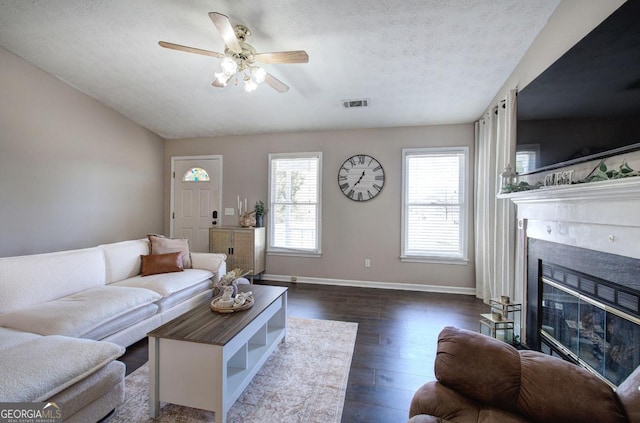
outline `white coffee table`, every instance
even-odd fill
[[[287,288],[258,285],[240,285],[239,291],[253,291],[255,302],[251,309],[230,314],[221,314],[212,312],[208,302],[178,317],[149,333],[149,416],[154,419],[160,412],[160,401],[207,410],[215,412],[216,423],[225,423],[228,411],[279,343],[284,341],[286,333],[287,301]]]

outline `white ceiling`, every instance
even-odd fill
[[[469,122],[478,119],[550,17],[560,0],[207,0],[0,0],[0,45],[165,138],[181,138],[291,131],[409,126]],[[249,42],[260,52],[306,50],[311,60],[306,64],[265,65],[268,71],[292,88],[282,95],[264,84],[252,93],[245,93],[241,86],[211,87],[220,59],[161,48],[157,43],[162,40],[223,53],[225,44],[207,14],[213,10],[229,16],[232,24],[243,23],[253,32]],[[371,106],[366,109],[343,109],[341,99],[368,98]]]

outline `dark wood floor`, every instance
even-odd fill
[[[449,325],[478,331],[478,315],[487,311],[487,306],[474,297],[460,295],[302,284],[276,283],[262,281],[258,283],[288,286],[288,312],[290,316],[355,322],[359,325],[344,407],[342,422],[394,423],[407,422],[409,404],[415,390],[427,381],[434,379],[433,366],[435,356],[437,335],[443,327]],[[127,374],[147,362],[147,343],[143,340],[127,349],[127,353],[121,359],[127,366]]]

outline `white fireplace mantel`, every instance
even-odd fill
[[[517,207],[518,227],[526,232],[525,236],[620,255],[640,258],[640,176],[626,179],[551,187],[502,195],[498,197],[513,201]]]
[[[586,183],[546,187],[534,190],[524,191],[498,195],[498,198],[509,199],[517,204],[523,204],[551,202],[555,203],[559,202],[592,201],[618,200],[640,202],[640,177],[630,177],[632,178]]]

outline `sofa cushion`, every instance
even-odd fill
[[[0,316],[0,325],[29,332],[45,335],[63,335],[79,337],[110,321],[135,309],[154,302],[161,298],[159,294],[151,290],[121,286],[117,286],[111,285],[87,290],[39,305],[24,308]]]
[[[91,248],[25,256],[0,258],[0,286],[2,286],[2,295],[0,295],[0,314],[43,303],[63,297],[84,290],[105,285],[105,263],[102,249],[97,248]]]
[[[162,313],[167,310],[205,291],[210,290],[212,298],[213,296],[213,291],[211,291],[211,280],[206,280],[191,286],[180,291],[175,292],[168,297],[164,297],[156,303],[158,306],[158,312]]]
[[[148,236],[150,243],[150,254],[163,254],[177,252],[182,252],[183,264],[185,269],[192,268],[192,263],[189,248],[188,239],[177,239],[167,238],[161,235],[150,235]]]
[[[157,314],[160,308],[157,303],[151,303],[134,309],[109,321],[82,335],[82,338],[97,340],[101,340],[153,316]]]
[[[141,271],[141,276],[148,276],[156,274],[179,272],[183,272],[182,252],[174,252],[176,253],[158,254],[140,256],[142,260]]]
[[[176,292],[181,291],[194,285],[210,279],[213,275],[211,271],[200,269],[184,269],[184,271],[179,273],[159,274],[142,277],[138,276],[111,284],[110,286],[121,286],[143,288],[154,291],[163,297],[167,297]]]
[[[26,332],[8,328],[0,327],[0,351],[10,348],[14,346],[28,341],[34,339],[42,337],[42,335]]]
[[[0,402],[38,402],[43,401],[92,374],[120,356],[125,352],[124,348],[115,344],[60,336],[46,336],[31,340],[6,350],[0,351],[0,372],[3,378],[3,382],[0,386]]]
[[[125,394],[124,390],[126,367],[123,362],[114,360],[82,380],[47,399],[47,402],[55,402],[63,412],[64,421],[80,423],[97,421],[105,423],[111,420],[107,419],[99,420],[108,415],[112,409],[124,402]],[[104,404],[96,407],[95,404]]]
[[[143,239],[133,240],[101,245],[100,247],[104,253],[106,268],[106,282],[107,284],[129,278],[140,274],[141,268],[141,256],[149,254],[149,239]]]

